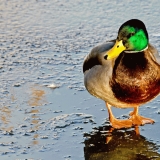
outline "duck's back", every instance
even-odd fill
[[[104,55],[108,50],[112,48],[115,42],[115,40],[111,41],[109,41],[99,45],[93,48],[91,51],[86,57],[83,64],[83,71],[84,73],[89,70],[93,68],[94,66],[99,65],[104,65],[106,64],[107,66],[108,62],[108,61],[104,59]]]

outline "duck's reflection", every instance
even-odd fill
[[[144,137],[139,134],[139,132],[138,128],[127,130],[119,130],[113,129],[109,126],[105,126],[97,128],[92,133],[86,134],[83,136],[87,139],[83,142],[85,143],[84,152],[85,156],[85,160],[160,160],[160,154],[156,151],[158,150],[158,146],[152,142],[149,141]]]

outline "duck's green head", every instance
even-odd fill
[[[127,53],[133,53],[140,52],[146,49],[147,49],[148,45],[148,34],[145,26],[143,22],[137,19],[132,19],[122,24],[122,25],[119,29],[118,34],[115,45],[108,51],[106,56],[104,57],[107,59],[111,59],[116,57],[123,51]]]

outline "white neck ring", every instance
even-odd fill
[[[123,52],[128,53],[136,53],[144,51],[148,49],[148,46],[142,50],[138,51],[127,51],[127,50]]]

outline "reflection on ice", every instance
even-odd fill
[[[41,106],[45,104],[46,103],[45,94],[46,94],[44,90],[40,86],[36,85],[31,87],[30,86],[31,91],[31,95],[29,96],[30,98],[28,102],[29,106],[33,107],[33,109],[31,109],[30,113],[34,115],[31,116],[32,118],[31,122],[32,126],[31,130],[34,131],[40,130],[39,129],[40,126],[39,121],[39,116],[35,114],[41,113],[40,112],[39,109],[41,109],[37,106]],[[33,145],[38,145],[39,143],[39,141],[37,140],[39,136],[36,132],[33,136],[32,146]]]
[[[11,117],[11,112],[9,108],[10,107],[5,106],[1,108],[0,109],[0,117],[3,123],[5,124],[9,123],[10,119],[9,121],[9,117]]]
[[[31,89],[31,96],[28,102],[29,105],[32,106],[41,106],[46,102],[45,95],[45,91],[38,86],[33,86]]]
[[[158,151],[158,145],[157,147],[155,143],[149,141],[144,137],[143,136],[138,134],[138,131],[132,130],[114,130],[109,126],[103,126],[98,128],[94,131],[92,133],[86,134],[83,136],[87,139],[83,142],[85,143],[84,152],[85,156],[85,160],[154,160],[152,159],[160,160],[160,154],[156,151]]]
[[[14,127],[12,126],[10,126],[11,111],[9,107],[10,106],[3,106],[5,107],[0,108],[0,118],[3,124],[2,124],[0,129],[9,133],[12,132],[12,131]]]
[[[36,139],[40,136],[37,134],[36,133],[33,137],[32,145],[33,144],[34,145],[38,145],[39,143],[40,142]]]

